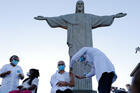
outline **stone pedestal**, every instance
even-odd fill
[[[84,79],[80,79],[74,78],[75,82],[75,85],[74,90],[90,90],[91,92],[92,88],[92,78]],[[86,65],[79,62],[76,62],[73,66],[73,73],[81,76],[85,75],[83,74],[85,73],[89,73],[87,72],[91,71],[91,65],[88,64]]]

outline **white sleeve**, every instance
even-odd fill
[[[0,70],[0,74],[1,74],[7,71],[7,65],[4,65]]]
[[[22,69],[19,65],[20,75],[21,73],[24,77],[24,74]]]
[[[93,65],[91,70],[87,75],[86,73],[86,78],[89,78],[95,75],[95,69]]]
[[[55,74],[51,77],[51,79],[50,83],[52,87],[55,87],[58,82],[59,82],[56,77]]]
[[[34,85],[38,86],[39,79],[37,78],[36,78],[32,81],[32,85]]]
[[[75,62],[79,60],[82,55],[87,51],[87,47],[85,47],[81,49],[74,55],[73,56],[70,63],[70,67],[72,67]]]

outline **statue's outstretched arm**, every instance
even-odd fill
[[[118,13],[114,15],[113,14],[114,18],[119,18],[123,17],[127,15],[127,13]]]
[[[47,20],[47,18],[43,16],[36,16],[38,17],[34,17],[34,19],[39,20]]]
[[[43,16],[37,16],[37,17],[34,17],[34,19],[36,19],[36,20],[46,20],[48,22],[48,18]],[[54,27],[60,27],[60,28],[67,29],[67,27],[62,25],[58,25]],[[57,20],[57,18],[55,18]],[[57,21],[58,22],[58,21]],[[59,24],[59,23],[58,24]]]

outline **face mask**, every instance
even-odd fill
[[[17,60],[13,60],[12,63],[13,64],[16,66],[18,63],[18,61]]]
[[[30,76],[30,74],[31,73],[27,72],[27,76]]]
[[[60,65],[59,67],[58,65],[58,69],[61,71],[65,69],[65,66],[64,65]]]

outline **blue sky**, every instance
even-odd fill
[[[51,76],[57,69],[57,62],[60,60],[64,60],[67,66],[66,69],[68,72],[69,59],[68,52],[68,48],[66,44],[67,35],[67,31],[59,28],[54,29],[49,27],[45,21],[37,21],[32,18],[36,16],[41,15],[49,17],[62,15],[66,14],[75,13],[75,5],[77,0],[0,0],[0,68],[5,64],[9,63],[9,57],[14,54],[16,54],[20,57],[20,61],[19,65],[23,68],[25,75],[29,68],[38,68],[41,74],[39,88],[38,92],[40,93],[46,91],[49,93],[51,87],[49,82]],[[98,48],[104,52],[110,59],[115,66],[116,72],[118,76],[117,81],[113,84],[114,86],[125,87],[125,84],[131,82],[130,74],[139,61],[140,59],[140,54],[135,54],[135,48],[140,45],[140,36],[139,38],[140,33],[139,29],[140,19],[139,20],[140,13],[138,9],[140,8],[140,0],[84,0],[85,4],[85,12],[97,15],[112,15],[120,12],[124,12],[128,14],[125,18],[115,19],[112,25],[108,27],[94,29],[92,35],[93,33],[93,43],[94,47]],[[96,91],[97,87],[97,82],[94,76],[93,81],[93,87]]]

